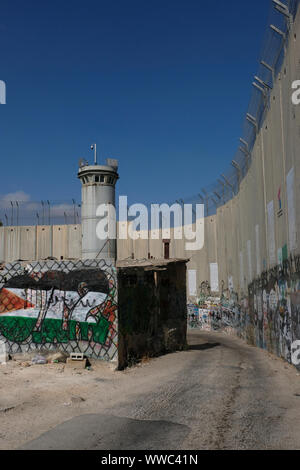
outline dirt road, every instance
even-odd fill
[[[241,340],[216,333],[194,332],[189,335],[190,350],[164,356],[122,372],[115,371],[112,367],[104,363],[94,363],[92,371],[68,369],[59,364],[24,367],[11,360],[6,366],[0,366],[0,449],[26,448],[31,449],[138,449],[300,449],[300,376],[295,368],[261,350],[245,345]]]

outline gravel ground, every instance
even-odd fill
[[[241,340],[218,333],[192,332],[189,336],[190,349],[151,360],[140,365],[124,371],[115,371],[112,365],[95,361],[92,365],[92,370],[73,370],[61,364],[34,365],[27,367],[16,361],[0,366],[0,449],[143,449],[147,450],[158,449],[300,449],[300,376],[296,369],[264,351],[245,345]]]

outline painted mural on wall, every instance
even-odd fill
[[[91,357],[101,358],[109,360],[116,359],[117,353],[117,299],[116,276],[115,268],[102,260],[72,262],[68,261],[55,262],[57,261],[37,262],[23,266],[18,263],[4,266],[0,271],[0,339],[5,340],[9,353],[33,351],[39,349],[59,349],[69,352],[82,352]]]
[[[263,348],[294,365],[300,369],[300,257],[291,257],[269,271],[265,272],[248,287],[248,295],[241,298],[231,289],[223,290],[219,298],[211,296],[209,292],[205,295],[201,295],[195,307],[193,319],[190,315],[188,323],[190,328],[199,328],[207,330],[223,331],[230,334],[236,334],[250,344]]]

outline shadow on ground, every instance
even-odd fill
[[[178,449],[183,441],[190,431],[190,427],[167,421],[161,421],[139,420],[108,415],[94,414],[87,414],[78,416],[57,426],[51,430],[43,434],[38,438],[26,444],[21,448],[24,450],[141,450],[161,450]]]
[[[188,350],[206,350],[211,349],[222,345],[219,343],[205,343],[203,344],[189,345]]]

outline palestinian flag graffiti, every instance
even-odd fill
[[[25,343],[29,341],[38,345],[49,344],[57,345],[61,343],[76,342],[87,342],[91,344],[98,344],[109,348],[116,335],[116,314],[117,306],[115,300],[116,289],[112,277],[108,277],[105,271],[98,269],[80,269],[67,272],[49,270],[45,272],[33,271],[17,275],[9,279],[0,290],[0,335],[13,343]]]

